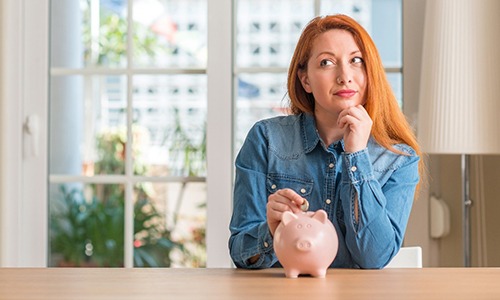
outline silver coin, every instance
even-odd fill
[[[309,201],[308,203],[307,199],[304,198],[304,201],[302,205],[301,206],[301,210],[305,212],[308,211],[309,207]]]

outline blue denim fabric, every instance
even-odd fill
[[[280,189],[291,188],[310,202],[310,211],[324,209],[337,230],[339,241],[338,253],[331,267],[348,268],[383,268],[400,249],[403,239],[412,205],[416,186],[419,180],[418,167],[419,158],[410,146],[402,144],[395,145],[396,149],[408,155],[397,154],[382,147],[371,138],[366,149],[353,153],[343,153],[343,141],[339,142],[326,147],[317,133],[314,116],[307,114],[271,118],[257,122],[250,131],[236,159],[236,174],[234,192],[233,214],[230,224],[231,235],[229,241],[230,254],[235,265],[242,268],[266,268],[274,266],[278,262],[273,249],[273,240],[266,221],[266,204],[269,195]],[[358,221],[355,220],[354,199],[359,197]],[[259,259],[251,265],[248,259],[260,253]]]

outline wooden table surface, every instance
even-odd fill
[[[500,268],[433,268],[411,269],[357,270],[330,269],[324,279],[304,276],[294,279],[286,278],[282,269],[249,270],[233,269],[192,269],[158,268],[152,269],[136,268],[132,269],[116,268],[0,268],[0,299],[120,299],[143,299],[147,300],[160,299],[285,299],[448,299],[500,299]]]

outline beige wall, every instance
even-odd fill
[[[423,33],[424,23],[425,0],[404,0],[403,5],[404,15],[403,22],[404,36],[403,34],[404,44],[404,68],[403,72],[404,76],[404,105],[403,110],[412,125],[416,127],[418,109],[420,82],[420,75]],[[405,237],[404,246],[411,246],[417,245],[422,247],[423,255],[423,266],[439,266],[438,241],[434,240],[430,238],[429,204],[430,185],[422,185],[419,195],[413,205],[411,214]],[[434,169],[434,160],[423,158],[427,160],[426,164],[429,165],[429,169]],[[434,170],[429,170],[432,174]]]
[[[500,156],[487,155],[485,156],[471,156],[470,163],[470,196],[473,203],[471,210],[471,221],[472,249],[471,258],[472,266],[500,266],[500,218],[498,214],[500,210]],[[462,195],[461,162],[459,155],[441,155],[439,164],[440,172],[440,196],[449,206],[451,217],[451,234],[439,240],[440,250],[440,266],[463,266],[462,221]]]
[[[3,123],[4,117],[4,90],[3,86],[4,78],[4,69],[3,64],[4,50],[4,37],[3,32],[5,27],[4,16],[5,9],[4,8],[4,1],[0,1],[0,145],[4,145],[6,144],[3,138],[4,127]],[[4,207],[3,202],[3,193],[0,192],[0,216],[2,216]],[[4,179],[3,175],[2,168],[0,168],[0,191],[3,191],[3,187]],[[0,241],[4,240],[2,230],[3,226],[0,220]],[[3,148],[4,147],[0,146],[0,162],[3,162]],[[0,264],[1,266],[3,256],[2,251],[2,247],[0,247]]]
[[[484,212],[486,227],[485,235],[484,237],[486,241],[486,251],[484,259],[486,266],[500,266],[500,197],[500,155],[494,156],[484,156],[482,165],[483,173],[483,186],[485,191],[484,195],[485,201],[484,208]]]

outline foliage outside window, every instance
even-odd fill
[[[125,187],[121,184],[72,183],[58,185],[58,192],[51,200],[50,230],[51,266],[78,266],[119,267],[124,266]],[[190,237],[174,235],[178,222],[178,214],[174,211],[174,219],[168,219],[159,204],[168,195],[155,193],[150,182],[139,182],[134,187],[134,250],[133,254],[134,266],[141,267],[167,267],[173,265],[195,267],[205,267],[206,261],[205,226],[201,225],[190,228]],[[154,166],[142,163],[146,156],[136,141],[127,145],[126,129],[122,130],[114,127],[100,131],[95,138],[96,158],[91,165],[84,165],[85,175],[94,175],[125,174],[126,147],[132,147],[133,167],[133,176],[160,176],[176,174],[183,176],[204,176],[206,172],[206,153],[205,126],[202,131],[203,139],[192,139],[180,121],[179,110],[174,107],[174,126],[164,134],[167,138],[162,146],[170,163],[167,167],[167,172],[160,172],[156,175]],[[86,66],[118,67],[126,65],[127,43],[127,17],[101,9],[99,17],[99,33],[97,38],[92,35],[90,24],[90,0],[80,1],[83,13],[83,25],[82,42],[84,46],[84,60]],[[158,57],[173,51],[175,47],[164,47],[152,31],[138,22],[133,22],[134,32],[133,39],[134,57]],[[149,135],[148,128],[132,124],[132,138],[136,140],[137,134]],[[187,183],[182,183],[179,199],[181,202]],[[205,209],[206,203],[199,203],[200,209]]]
[[[57,201],[58,206],[52,209],[51,222],[51,250],[54,257],[58,257],[57,261],[52,263],[59,266],[85,266],[118,267],[123,266],[124,220],[124,189],[122,185],[102,184],[89,184],[86,188],[79,187],[69,190],[65,185],[61,185],[60,190],[61,199]],[[169,267],[172,263],[170,255],[172,251],[177,251],[180,262],[188,266],[203,267],[205,263],[204,251],[205,247],[205,230],[201,227],[192,228],[193,241],[178,240],[172,239],[172,230],[176,225],[176,220],[168,227],[163,213],[157,210],[155,203],[148,191],[148,183],[139,183],[135,190],[137,200],[134,205],[134,265],[140,267]],[[108,172],[115,174],[124,167],[124,149],[126,142],[124,135],[119,132],[113,132],[100,135],[97,140],[99,159],[95,164],[94,168],[96,172]],[[145,167],[140,167],[135,170],[136,175],[141,175],[147,171]],[[135,157],[140,157],[139,151],[134,151]]]

